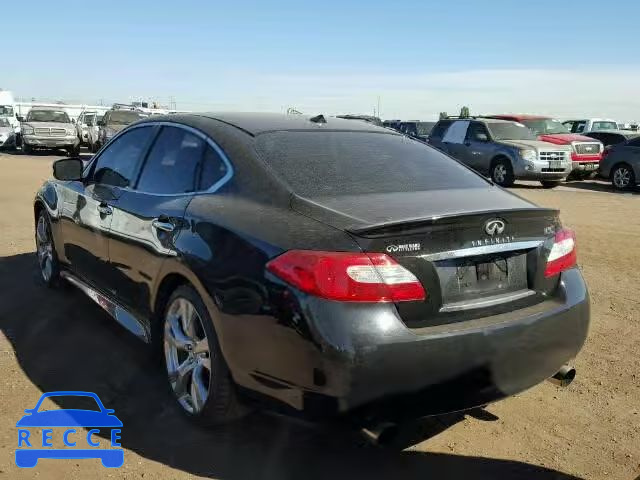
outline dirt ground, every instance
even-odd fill
[[[124,331],[97,306],[75,289],[52,291],[39,286],[34,253],[32,199],[39,185],[50,175],[53,156],[0,155],[0,451],[0,478],[191,478],[195,476],[225,479],[339,478],[512,479],[608,478],[630,480],[640,475],[640,207],[640,193],[616,194],[604,182],[588,181],[545,191],[532,183],[513,188],[516,193],[545,206],[561,208],[563,222],[577,231],[579,261],[590,289],[592,304],[592,323],[587,343],[575,363],[579,376],[569,388],[561,389],[546,382],[520,395],[466,415],[453,415],[419,422],[400,439],[402,451],[367,447],[354,433],[314,428],[259,413],[226,428],[202,430],[179,416],[167,394],[163,376],[150,359],[146,347]],[[122,439],[126,459],[122,468],[105,470],[98,460],[41,460],[35,469],[18,469],[13,462],[18,433],[15,424],[26,408],[32,408],[43,391],[82,390],[96,392],[123,422]]]

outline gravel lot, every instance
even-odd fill
[[[576,381],[564,390],[547,383],[470,415],[455,415],[419,422],[399,440],[409,447],[403,451],[381,450],[364,445],[357,435],[331,429],[315,429],[271,416],[256,414],[237,424],[214,430],[199,429],[180,417],[168,397],[163,376],[150,359],[146,348],[109,319],[101,309],[76,290],[49,291],[39,285],[34,252],[32,208],[33,193],[51,173],[50,163],[58,157],[0,154],[0,369],[3,379],[0,392],[0,475],[9,478],[192,478],[196,476],[226,479],[253,478],[438,478],[510,479],[609,478],[631,480],[640,474],[640,209],[640,194],[614,194],[607,183],[592,181],[571,184],[549,191],[530,183],[514,188],[515,192],[542,205],[560,208],[564,223],[577,231],[580,263],[589,286],[592,300],[592,325],[586,345],[575,363],[578,373]],[[17,439],[15,424],[26,408],[32,408],[42,392],[57,390],[92,390],[123,421],[122,444],[125,449],[125,464],[121,469],[105,470],[98,460],[41,460],[35,469],[18,469],[13,462]]]

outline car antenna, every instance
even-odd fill
[[[326,120],[324,116],[324,115],[321,114],[310,118],[309,120],[314,123],[324,124],[328,122]]]

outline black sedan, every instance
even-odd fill
[[[84,167],[79,159],[65,159],[54,163],[54,178],[38,191],[34,205],[37,252],[43,280],[50,287],[66,281],[81,289],[130,331],[162,352],[169,383],[182,410],[204,423],[221,422],[237,417],[247,405],[266,404],[315,418],[346,418],[366,423],[393,421],[480,406],[513,395],[553,376],[567,382],[575,372],[563,366],[578,353],[588,332],[589,304],[587,289],[576,263],[575,236],[561,225],[557,211],[536,206],[496,186],[444,154],[416,140],[370,123],[317,116],[230,113],[181,115],[148,118],[123,129]]]

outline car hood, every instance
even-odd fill
[[[538,150],[550,149],[548,143],[543,141],[537,140],[504,140],[497,142],[502,144],[519,148],[528,148]]]
[[[553,143],[557,145],[569,145],[573,142],[598,142],[594,139],[586,136],[570,133],[565,133],[563,134],[541,134],[538,138],[542,141],[549,143]]]
[[[326,197],[303,198],[293,195],[291,203],[292,208],[302,214],[342,230],[356,230],[381,224],[409,222],[437,217],[515,209],[538,209],[536,205],[496,186],[488,185],[482,188],[438,190],[411,192],[397,192],[357,195],[345,195]]]
[[[123,424],[116,416],[96,411],[67,409],[68,410],[56,410],[34,413],[23,416],[16,424],[17,427],[68,427],[72,426],[101,427],[121,427]]]
[[[26,122],[21,125],[24,126],[28,126],[34,128],[58,128],[73,129],[76,127],[72,123],[50,122]]]
[[[14,132],[14,129],[11,127],[6,127],[2,126],[4,127],[0,127],[0,135],[6,134],[10,134]]]

